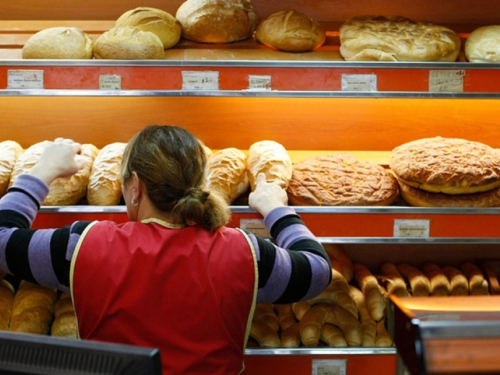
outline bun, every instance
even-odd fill
[[[93,55],[93,40],[86,33],[79,29],[74,27],[55,27],[42,30],[31,36],[26,42],[22,50],[22,59],[91,59]]]
[[[7,281],[2,279],[0,282],[0,330],[6,331],[9,330],[10,322],[12,313],[12,309],[14,300],[14,289],[12,285]]]
[[[350,294],[356,305],[359,312],[360,320],[363,334],[362,347],[371,347],[375,346],[375,340],[377,332],[377,325],[371,316],[366,306],[364,296],[362,291],[350,284]]]
[[[122,196],[120,170],[123,155],[126,145],[126,143],[116,142],[105,146],[101,149],[95,159],[90,173],[87,190],[87,200],[90,205],[99,205],[103,206],[112,205],[118,205]]]
[[[288,52],[304,52],[311,51],[320,47],[325,41],[326,35],[321,25],[304,14],[291,10],[287,10],[274,13],[260,23],[256,29],[255,36],[258,41],[267,46],[276,49]]]
[[[56,289],[48,288],[30,283],[23,280],[20,285],[15,295],[12,310],[12,315],[10,327],[10,331],[38,334],[48,334],[53,317],[54,306],[57,297],[57,293]]]
[[[406,285],[404,279],[393,263],[387,262],[382,265],[381,270],[384,276],[385,283],[388,294],[392,294],[401,297],[405,297],[409,296]]]
[[[51,327],[51,335],[54,336],[77,339],[78,338],[76,314],[75,314],[73,306],[71,297],[63,292],[54,307],[54,320]]]
[[[115,24],[116,27],[133,26],[143,31],[148,31],[153,33],[159,37],[163,44],[164,50],[173,47],[179,40],[181,36],[182,28],[178,20],[168,12],[156,8],[146,7],[139,7],[132,10],[127,11],[118,18]]]
[[[251,37],[257,25],[257,15],[253,6],[250,0],[186,0],[177,10],[176,17],[182,25],[182,36],[187,39],[195,42],[208,43],[229,43],[245,39]]]
[[[469,295],[489,295],[489,289],[487,280],[486,280],[482,271],[480,268],[472,263],[465,263],[461,265],[461,269],[464,273],[468,280],[469,288]]]
[[[393,341],[386,328],[386,320],[384,317],[384,319],[378,322],[377,323],[377,333],[375,341],[375,346],[378,347],[389,347],[393,345]]]
[[[376,321],[380,321],[384,317],[385,313],[386,302],[376,278],[366,267],[358,263],[354,263],[355,278],[359,287],[363,293],[366,305],[371,317]]]
[[[327,321],[328,315],[332,316],[331,309],[331,305],[326,303],[320,303],[311,307],[304,315],[300,321],[300,325],[299,327],[301,340],[304,346],[309,347],[314,347],[318,346],[319,341],[321,333],[322,327]]]
[[[404,17],[396,16],[373,16],[369,15],[350,18],[340,27],[340,52],[344,59],[350,61],[423,61],[452,62],[456,60],[460,51],[461,41],[455,32],[445,27],[429,23],[414,21]]]
[[[472,31],[465,43],[465,55],[468,61],[475,63],[496,63],[500,62],[500,45],[499,41],[500,37],[500,25],[489,25],[480,27]]]
[[[14,166],[19,156],[23,153],[23,149],[16,141],[7,140],[0,143],[0,198],[6,193]]]
[[[422,269],[425,274],[428,278],[430,282],[431,294],[433,296],[448,296],[450,292],[450,284],[448,279],[439,266],[435,264],[431,263],[427,263],[423,265]]]
[[[266,303],[260,303],[256,305],[253,318],[255,321],[262,322],[269,326],[277,333],[280,327],[278,317],[272,304]]]
[[[205,188],[208,190],[217,190],[229,205],[237,198],[248,190],[249,186],[249,181],[247,172],[246,155],[238,149],[234,148],[226,148],[213,153],[209,158],[207,162],[206,171]]]
[[[287,348],[295,348],[300,346],[300,325],[297,321],[282,331],[281,338],[281,346]]]
[[[469,288],[468,281],[465,275],[458,269],[454,267],[450,266],[445,266],[441,269],[448,279],[450,283],[450,296],[465,296],[469,294]]]
[[[260,347],[265,348],[275,348],[281,346],[281,341],[279,337],[277,332],[266,324],[265,323],[253,320],[251,326],[249,336],[255,339],[258,343]]]
[[[278,317],[279,325],[282,331],[286,330],[288,327],[298,322],[293,311],[293,309],[292,304],[276,304],[275,307]]]
[[[340,246],[335,244],[330,244],[325,246],[324,247],[331,260],[336,260],[339,266],[339,270],[345,278],[347,282],[351,281],[354,275],[353,264],[350,258],[348,257]]]
[[[292,164],[291,159],[283,145],[271,140],[265,140],[263,141],[255,142],[250,146],[247,161],[248,174],[251,190],[255,190],[257,177],[259,173],[264,173],[268,182],[275,181],[282,181],[287,187],[292,175]]]
[[[151,32],[141,30],[135,27],[129,26],[123,27],[114,27],[97,38],[94,48],[94,57],[97,59],[164,59],[164,51],[163,44],[159,37]]]
[[[330,347],[347,347],[348,345],[345,339],[344,335],[341,330],[332,324],[326,323],[321,327],[321,334],[320,339],[326,344]]]
[[[418,269],[405,263],[401,263],[396,266],[399,271],[408,282],[411,287],[411,296],[430,296],[431,290],[429,279]]]

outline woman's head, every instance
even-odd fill
[[[168,126],[152,125],[146,127],[130,140],[124,152],[121,170],[122,181],[126,184],[135,172],[145,186],[148,198],[157,210],[168,213],[179,223],[186,224],[200,224],[212,231],[227,223],[229,217],[228,208],[217,195],[203,190],[203,184],[206,161],[206,155],[202,143],[188,131],[176,126]]]

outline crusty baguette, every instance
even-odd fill
[[[385,313],[386,302],[376,278],[366,267],[358,263],[354,263],[354,276],[365,298],[365,303],[370,314],[375,321],[380,321],[384,317]]]
[[[376,323],[371,316],[366,306],[364,296],[361,290],[350,284],[350,294],[352,298],[355,302],[358,309],[362,328],[363,336],[362,346],[367,347],[371,347],[375,346],[375,340],[377,332],[377,327]]]
[[[329,323],[325,323],[322,327],[321,331],[321,335],[320,337],[321,341],[328,345],[330,347],[347,347],[348,345],[343,333],[339,328]]]
[[[251,327],[249,335],[251,337],[257,341],[260,347],[265,348],[275,348],[281,346],[281,341],[276,331],[265,323],[253,320],[252,319]]]
[[[461,269],[464,273],[468,280],[469,286],[469,295],[489,295],[489,288],[487,280],[486,280],[482,271],[479,267],[472,263],[468,262],[461,265]]]
[[[449,296],[451,287],[448,279],[444,273],[438,265],[433,263],[425,263],[422,267],[423,271],[428,278],[430,282],[431,294],[433,296]]]
[[[465,296],[469,294],[469,287],[467,278],[459,269],[452,266],[443,266],[442,270],[448,279],[450,283],[450,296]]]
[[[381,267],[381,273],[385,276],[384,280],[384,284],[387,291],[389,295],[395,295],[399,297],[405,297],[409,296],[406,284],[403,277],[392,262],[385,262]]]
[[[400,272],[411,287],[411,292],[412,296],[430,296],[431,288],[429,280],[425,274],[417,268],[410,265],[406,263],[399,263],[397,266],[398,271]]]
[[[280,328],[279,323],[278,317],[276,313],[272,304],[268,303],[257,303],[255,309],[253,319],[257,321],[265,323],[275,331],[278,332],[279,328]]]

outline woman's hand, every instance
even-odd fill
[[[277,181],[269,183],[266,180],[265,174],[262,173],[257,176],[256,187],[254,191],[249,196],[249,206],[265,217],[272,209],[282,206],[286,206],[288,202],[288,197],[284,187],[284,182],[280,181]]]
[[[76,173],[83,168],[85,161],[79,154],[81,153],[81,145],[69,139],[57,138],[44,149],[37,164],[30,170],[29,174],[34,175],[49,185],[54,180],[61,177],[67,177]]]

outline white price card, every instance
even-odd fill
[[[271,236],[268,230],[264,224],[263,220],[259,219],[240,219],[240,228],[248,231],[249,232],[264,238],[271,238]]]
[[[346,364],[347,360],[312,360],[312,375],[346,375]]]
[[[121,90],[121,76],[119,75],[100,75],[99,78],[99,89],[102,90]]]
[[[8,70],[8,89],[44,89],[44,70]]]
[[[250,75],[248,76],[249,88],[247,89],[257,91],[261,90],[266,91],[270,91],[271,89],[271,85],[272,77],[269,75]]]
[[[182,90],[219,90],[219,71],[182,71]]]
[[[465,70],[429,70],[429,92],[464,92],[464,84]]]
[[[412,220],[406,219],[402,220],[398,219],[395,219],[394,224],[394,237],[407,237],[428,238],[430,230],[430,220],[424,220],[426,219],[418,220]]]
[[[341,87],[342,91],[377,91],[377,74],[342,74],[341,81]]]

